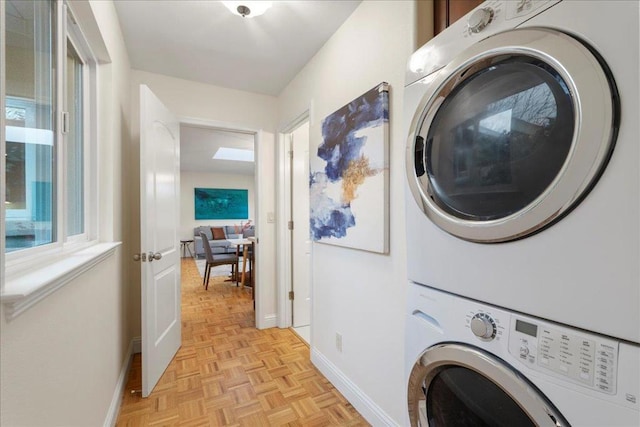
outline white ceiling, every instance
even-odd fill
[[[181,146],[180,155],[181,171],[249,175],[253,175],[255,163],[251,162],[220,160],[212,158],[219,147],[236,148],[241,149],[254,150],[254,135],[185,125],[180,125],[180,132]]]
[[[241,90],[277,96],[356,8],[361,1],[333,0],[273,1],[273,7],[263,15],[252,18],[245,18],[232,14],[220,1],[202,0],[166,0],[158,1],[136,0],[116,0],[115,4],[132,66],[136,69]]]
[[[263,15],[253,18],[244,18],[232,14],[220,1],[204,0],[164,0],[160,1],[140,0],[116,0],[115,4],[132,67],[136,69],[229,88],[277,96],[357,7],[360,1],[333,0],[273,1],[273,7]],[[219,146],[253,149],[253,135],[186,126],[181,126],[181,171],[229,173],[250,175],[254,173],[254,163],[216,160],[211,159]]]

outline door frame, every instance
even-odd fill
[[[292,286],[292,266],[291,262],[292,246],[288,225],[292,205],[290,189],[291,169],[288,141],[289,135],[304,122],[309,122],[310,134],[313,124],[310,107],[304,111],[281,128],[278,132],[276,148],[277,174],[276,203],[277,214],[276,233],[276,246],[277,260],[276,264],[277,302],[277,327],[282,328],[292,327],[292,304],[288,297],[288,293]],[[310,266],[311,273],[309,286],[313,296],[313,262]],[[311,297],[311,324],[313,321],[313,297]]]
[[[258,180],[259,173],[260,143],[263,137],[260,129],[253,128],[216,120],[205,119],[183,116],[178,116],[179,124],[182,125],[194,126],[230,132],[252,134],[254,138],[254,195],[255,217],[255,233],[257,240],[255,247],[255,271],[264,271],[261,267],[263,262],[260,253],[260,230],[262,222],[261,217],[260,188]],[[255,310],[254,314],[255,318],[255,328],[262,329],[268,326],[264,320],[263,309],[266,305],[265,299],[268,297],[262,291],[261,280],[261,276],[256,273],[255,284]]]

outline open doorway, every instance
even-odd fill
[[[232,241],[255,236],[258,203],[256,179],[255,147],[256,133],[217,126],[181,122],[180,128],[180,177],[181,197],[179,234],[181,242],[188,242],[183,245],[182,256],[192,257],[202,276],[204,272],[205,254],[200,232],[207,234],[214,256],[220,254],[226,255],[236,253],[236,246],[232,245]],[[213,268],[211,274],[219,276],[231,274],[231,266],[227,264]],[[243,269],[241,260],[236,274]],[[213,236],[214,231],[224,234]],[[251,279],[247,278],[246,285],[250,285]],[[255,268],[251,268],[250,272],[255,272]]]

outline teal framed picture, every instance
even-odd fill
[[[208,188],[194,188],[195,220],[205,220],[212,219],[216,220],[239,219],[248,219],[248,190],[244,189],[230,189]]]

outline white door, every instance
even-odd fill
[[[179,181],[179,124],[177,119],[162,103],[146,85],[140,85],[140,120],[141,218],[142,283],[142,395],[147,398],[181,345],[181,320],[180,261],[178,243],[179,208],[180,204]]]
[[[292,163],[291,183],[292,199],[292,218],[294,226],[292,233],[292,289],[294,293],[292,323],[294,327],[310,325],[311,298],[310,287],[311,245],[309,221],[309,123],[306,122],[291,133]]]

